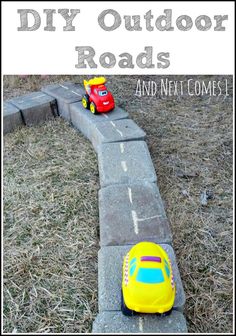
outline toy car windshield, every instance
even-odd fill
[[[104,96],[108,94],[107,90],[102,90],[98,91],[99,96]]]
[[[164,282],[164,277],[161,269],[157,268],[140,268],[137,275],[136,280],[139,282],[153,284],[160,283]]]

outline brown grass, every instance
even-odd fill
[[[96,157],[91,144],[61,119],[33,128],[25,128],[4,137],[4,332],[91,332],[92,321],[97,313],[97,263],[98,241],[98,208],[97,204],[98,176]]]
[[[232,76],[202,76],[197,78],[207,81],[228,79],[230,83],[230,97],[225,97],[193,96],[163,97],[159,96],[138,98],[134,95],[137,79],[161,81],[159,76],[107,76],[109,87],[113,93],[117,104],[125,108],[140,127],[146,131],[148,144],[158,177],[158,184],[171,224],[174,239],[173,244],[177,257],[178,264],[186,295],[185,315],[187,319],[189,332],[195,333],[232,332],[232,321],[233,253],[232,244],[233,238],[232,203]],[[15,257],[15,245],[17,240],[21,250],[25,251],[27,261],[32,253],[29,243],[30,238],[21,234],[22,219],[27,219],[26,224],[30,233],[30,217],[20,216],[24,211],[19,192],[13,193],[15,179],[23,179],[22,174],[16,171],[17,165],[9,164],[10,173],[5,170],[5,178],[12,174],[12,182],[5,183],[8,197],[4,202],[8,225],[5,230],[5,249],[11,256],[5,252],[6,287],[11,286],[13,298],[6,292],[6,329],[11,330],[15,327],[14,320],[24,314],[24,301],[26,303],[28,317],[25,321],[25,330],[36,330],[34,326],[41,323],[37,330],[53,325],[58,327],[50,331],[61,330],[69,324],[73,331],[73,322],[67,322],[68,315],[72,318],[73,313],[58,314],[56,309],[54,323],[41,322],[41,315],[34,315],[44,307],[46,315],[58,303],[52,304],[48,300],[46,309],[42,303],[34,306],[35,310],[29,312],[30,301],[22,272],[18,274],[15,264],[20,265],[21,258]],[[46,83],[71,79],[82,84],[82,76],[67,77],[53,76],[43,80],[39,75],[22,79],[5,77],[5,98],[29,91],[36,90]],[[21,184],[27,195],[22,198],[29,200],[34,183],[33,179]],[[209,191],[213,196],[205,207],[201,205],[200,196],[203,191]],[[11,160],[16,156],[14,138],[14,134],[5,139],[7,144],[11,138]],[[22,169],[27,175],[28,157],[20,152]],[[91,191],[92,186],[89,182],[90,200],[93,206],[97,206],[97,195]],[[90,158],[87,164],[87,172],[93,174],[95,162]],[[7,278],[16,278],[22,283],[19,290]],[[47,237],[42,236],[45,231],[39,230],[36,235],[41,234],[41,245],[46,244]],[[75,301],[68,295],[67,306],[75,306]],[[187,76],[169,76],[170,79],[186,80]],[[67,202],[70,198],[65,191],[63,205],[65,210]],[[15,86],[9,82],[17,80],[18,91],[12,90]],[[11,210],[11,202],[15,199],[16,212]],[[61,216],[60,211],[53,218],[56,223]],[[33,220],[40,221],[41,216],[36,212]],[[55,298],[59,297],[60,290],[55,286]],[[60,126],[56,131],[54,136],[61,137]],[[33,165],[31,172],[34,177],[38,176]],[[19,223],[14,225],[13,215],[17,216]],[[60,157],[58,161],[62,170],[64,162]],[[40,297],[49,295],[42,290],[39,294]],[[55,264],[48,260],[48,269]],[[89,222],[87,216],[84,220],[85,227]],[[64,274],[67,268],[63,266],[60,271]],[[82,207],[86,217],[89,210]],[[44,281],[45,275],[41,274],[40,281]],[[43,267],[41,263],[38,271],[42,272]],[[67,192],[76,192],[74,187]],[[54,277],[49,286],[54,286]],[[47,204],[44,211],[49,211]],[[18,300],[14,298],[15,291],[17,296]],[[61,143],[61,151],[65,147]],[[82,280],[81,285],[87,286]],[[49,250],[42,250],[47,254]],[[32,279],[27,283],[34,283]],[[69,140],[65,143],[70,146]],[[47,163],[50,168],[50,159]],[[86,241],[83,246],[86,250]],[[55,259],[59,258],[56,252]],[[48,288],[44,283],[42,287]],[[5,163],[9,158],[5,157]],[[94,249],[94,255],[98,252]]]

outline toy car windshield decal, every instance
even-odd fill
[[[165,270],[168,277],[169,279],[170,275],[170,270],[168,266],[166,264],[165,266]]]
[[[106,96],[108,94],[107,90],[102,90],[104,91],[98,91],[98,94],[101,96]]]
[[[170,275],[170,268],[166,259],[164,259],[165,266],[165,270],[168,277],[169,279]]]
[[[133,258],[130,262],[130,266],[132,266],[132,264],[134,264],[137,260],[137,258]]]
[[[130,275],[131,277],[134,273],[136,268],[136,264],[134,263],[130,268]]]
[[[164,282],[164,278],[163,273],[161,269],[144,268],[140,268],[137,275],[136,279],[139,283],[140,282],[152,284],[160,283]]]

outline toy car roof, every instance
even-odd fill
[[[95,77],[89,80],[88,81],[84,80],[84,85],[87,86],[93,86],[102,85],[106,83],[106,78],[104,77]]]

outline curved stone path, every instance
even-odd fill
[[[186,321],[183,312],[185,296],[172,245],[172,236],[169,224],[157,184],[157,177],[145,139],[146,134],[137,124],[130,119],[127,112],[118,107],[108,114],[93,115],[82,107],[81,100],[84,92],[83,88],[70,82],[61,84],[54,84],[43,87],[41,91],[32,93],[6,101],[3,110],[4,134],[12,131],[16,128],[25,125],[31,126],[55,117],[60,116],[67,120],[90,140],[98,156],[99,175],[100,179],[99,202],[100,248],[98,255],[98,302],[99,312],[93,324],[93,333],[187,333]],[[176,284],[176,296],[173,310],[170,316],[160,317],[143,313],[133,317],[126,317],[120,312],[122,265],[124,256],[131,247],[139,241],[151,241],[161,244],[168,254],[171,260]]]

